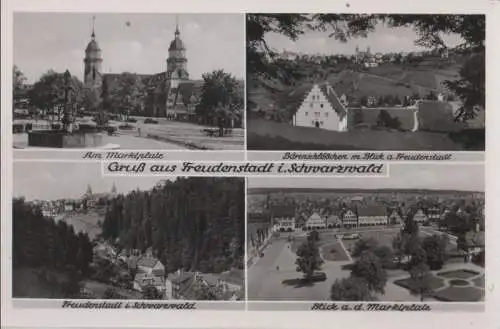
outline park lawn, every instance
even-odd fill
[[[87,233],[91,240],[101,233],[101,229],[98,225],[98,221],[104,222],[104,217],[100,215],[95,212],[92,212],[87,214],[79,214],[68,216],[65,219],[68,224],[72,225],[76,233],[81,232]]]
[[[339,132],[313,128],[292,126],[286,123],[279,123],[262,119],[248,119],[247,138],[248,149],[253,150],[372,150],[415,150],[438,150],[445,151],[462,150],[463,146],[451,140],[447,134],[421,131],[415,132],[380,131],[370,130]]]
[[[478,275],[480,273],[473,271],[464,269],[461,269],[457,270],[440,272],[439,271],[438,276],[450,279],[468,279]]]
[[[484,290],[473,287],[463,287],[451,286],[453,287],[448,287],[439,291],[434,293],[433,297],[441,301],[456,302],[475,302],[484,300]]]
[[[430,278],[430,286],[432,290],[435,290],[443,287],[444,285],[444,280],[440,278],[433,275],[431,275]],[[407,278],[399,280],[395,280],[394,283],[400,286],[409,290],[411,289],[411,281],[410,277],[407,277]]]
[[[349,259],[348,255],[346,253],[339,242],[333,242],[331,243],[327,243],[321,246],[321,253],[324,259],[328,261],[348,261]]]

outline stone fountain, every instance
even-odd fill
[[[73,107],[72,95],[74,97],[74,89],[71,84],[71,74],[67,69],[64,75],[64,97],[62,125],[61,129],[54,129],[54,128],[47,130],[37,130],[28,132],[28,146],[33,147],[64,148],[97,148],[103,145],[103,135],[95,126],[95,129],[81,129],[73,123],[75,122],[71,108]]]

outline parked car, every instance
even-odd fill
[[[360,235],[356,233],[347,233],[349,234],[344,234],[342,237],[343,240],[355,240],[360,238]]]

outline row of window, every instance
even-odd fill
[[[311,109],[312,108],[314,103],[311,102],[310,105]],[[320,107],[323,108],[324,106],[323,102],[322,104],[321,102]]]

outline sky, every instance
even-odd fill
[[[280,34],[274,33],[269,33],[265,35],[265,39],[269,46],[277,51],[281,51],[285,50],[309,54],[354,54],[357,45],[360,51],[365,51],[368,46],[372,53],[379,52],[383,53],[396,52],[410,52],[414,51],[429,50],[424,48],[416,46],[414,42],[417,38],[417,34],[410,28],[390,28],[382,24],[378,24],[374,32],[369,33],[366,38],[356,38],[344,43],[329,37],[330,32],[309,31],[302,35],[295,42]],[[442,35],[443,40],[448,47],[453,47],[463,42],[459,35],[452,34],[450,35]]]
[[[101,176],[101,166],[99,163],[85,162],[77,163],[67,162],[16,162],[14,166],[13,197],[23,197],[27,200],[32,200],[36,199],[45,200],[53,200],[65,198],[80,198],[86,191],[89,184],[94,193],[99,193],[110,192],[114,183],[118,193],[126,193],[137,188],[141,190],[148,190],[152,188],[161,180],[157,177],[121,177]]]
[[[273,179],[262,177],[248,179],[248,188],[254,188],[278,187],[281,188],[342,188],[365,189],[387,189],[391,188],[408,189],[452,190],[485,192],[485,187],[484,164],[449,164],[445,165],[427,164],[391,164],[390,169],[390,177],[365,177],[361,178],[347,177],[336,178],[312,177],[296,178],[292,179],[288,178],[273,178]]]
[[[84,51],[90,39],[92,28],[92,13],[15,13],[14,18],[14,64],[18,66],[27,78],[27,83],[35,83],[43,73],[50,69],[60,72],[69,69],[72,74],[83,80],[83,65]],[[112,14],[102,13],[96,15],[95,22],[96,39],[102,51],[103,61],[103,73],[115,73],[130,72],[144,74],[152,74],[165,71],[169,45],[174,37],[176,14]],[[239,14],[180,14],[178,20],[182,39],[187,49],[187,67],[191,79],[201,79],[201,74],[217,69],[223,69],[240,79],[244,78],[244,16]]]

